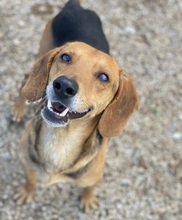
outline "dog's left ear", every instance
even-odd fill
[[[99,122],[99,123],[98,127],[100,132],[103,137],[112,137],[118,135],[124,128],[129,118],[133,112],[133,111],[138,109],[139,105],[139,99],[133,82],[129,75],[127,74],[122,70],[120,72],[120,78],[119,87],[117,92],[115,96],[111,102],[107,107],[103,113]]]
[[[60,52],[60,48],[57,48],[52,50],[38,59],[37,60],[34,65],[29,75],[29,77],[26,83],[22,89],[22,92],[26,99],[32,102],[40,99],[43,97],[46,87],[48,83],[49,73],[53,62],[56,55]]]

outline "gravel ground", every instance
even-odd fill
[[[111,53],[125,70],[131,74],[137,87],[141,102],[140,110],[134,114],[123,133],[111,141],[109,146],[104,178],[102,182],[97,188],[96,192],[99,202],[99,208],[88,215],[80,212],[78,200],[81,191],[77,187],[67,184],[60,184],[45,188],[41,184],[38,188],[34,203],[30,205],[17,206],[13,199],[13,195],[17,187],[25,181],[24,176],[18,158],[18,141],[23,130],[26,119],[20,124],[13,124],[10,120],[12,107],[23,76],[30,68],[37,52],[40,37],[47,20],[58,12],[66,1],[13,0],[0,0],[0,92],[1,96],[0,103],[0,139],[0,220],[56,220],[91,219],[116,220],[123,219],[134,220],[138,219],[155,220],[182,220],[182,73],[182,33],[181,29],[182,13],[182,4],[180,0],[119,0],[109,1],[103,0],[97,1],[85,0],[83,6],[94,10],[100,15],[104,25],[104,29],[110,43]],[[26,118],[31,117],[28,113]]]

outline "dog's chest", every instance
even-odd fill
[[[79,138],[81,130],[76,129],[72,132],[66,132],[64,128],[54,129],[56,128],[48,127],[44,128],[43,128],[39,146],[39,150],[42,164],[44,165],[44,167],[48,173],[56,173],[64,170],[70,168],[78,157],[81,151],[83,144],[83,139]]]

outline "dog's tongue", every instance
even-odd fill
[[[60,116],[65,116],[67,113],[69,109],[64,106],[60,103],[59,102],[56,102],[52,103],[52,109],[56,112],[60,114]]]

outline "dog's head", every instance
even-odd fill
[[[138,98],[135,87],[131,79],[117,64],[112,57],[85,44],[80,42],[76,42],[72,43],[69,43],[59,48],[54,49],[37,60],[33,68],[29,78],[23,89],[23,95],[30,101],[35,101],[43,97],[46,91],[47,101],[45,106],[42,110],[42,116],[47,123],[54,127],[66,126],[70,120],[83,120],[85,118],[91,119],[100,115],[98,127],[101,134],[106,137],[111,137],[120,133],[123,129],[133,111],[138,108]]]

